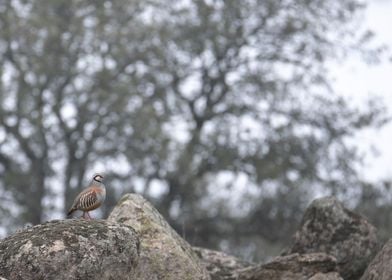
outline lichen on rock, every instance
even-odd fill
[[[238,279],[245,280],[258,280],[262,279],[275,280],[308,280],[317,277],[316,279],[331,280],[343,280],[336,271],[337,270],[336,263],[336,259],[333,257],[323,253],[312,253],[310,254],[292,254],[290,255],[277,257],[266,264],[261,264],[249,267],[238,271]]]
[[[307,209],[303,217],[301,225],[294,237],[294,241],[291,247],[284,254],[290,254],[297,253],[301,254],[310,253],[323,252],[336,258],[339,271],[343,278],[347,280],[356,280],[362,275],[367,266],[379,249],[379,245],[376,230],[365,218],[347,209],[334,197],[324,197],[313,201]]]
[[[122,223],[133,227],[140,236],[141,246],[139,263],[138,268],[140,280],[206,280],[211,279],[203,264],[189,244],[174,231],[160,213],[146,200],[142,196],[134,194],[125,194],[109,216],[109,221]]]
[[[121,224],[117,224],[101,220],[64,220],[49,222],[29,228],[0,241],[0,275],[10,279],[128,279],[138,279],[132,276],[138,261],[139,249],[139,240],[137,234],[131,227]]]

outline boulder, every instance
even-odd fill
[[[362,280],[388,280],[392,279],[392,239],[390,239],[383,247],[380,251],[372,261],[367,268],[361,279]]]
[[[318,273],[313,276],[307,280],[343,280],[339,273],[335,272],[330,272],[332,273],[325,273],[327,274],[322,273]]]
[[[379,249],[379,244],[377,239],[376,230],[365,218],[347,209],[334,197],[327,197],[313,201],[306,211],[302,220],[300,228],[295,234],[293,245],[282,255],[297,253],[301,254],[319,252],[323,252],[336,258],[339,272],[342,277],[347,280],[352,280],[359,279],[362,274]]]
[[[135,231],[130,226],[99,220],[63,220],[49,222],[26,229],[4,239],[0,241],[0,275],[8,279],[71,279],[136,279],[134,273],[138,262],[139,250],[139,240]]]
[[[108,218],[109,221],[121,223],[133,227],[140,236],[140,259],[139,261],[137,279],[144,280],[193,280],[206,280],[210,279],[209,274],[201,261],[190,245],[175,232],[161,215],[152,205],[141,196],[136,194],[126,194],[121,199]]]
[[[252,264],[239,259],[233,256],[228,255],[222,252],[212,250],[198,247],[193,247],[193,249],[201,260],[210,274],[211,279],[218,280],[238,280],[238,270],[243,269],[252,265]]]
[[[260,280],[264,279],[273,280],[310,280],[308,279],[317,280],[342,280],[342,279],[337,272],[336,260],[334,257],[321,253],[312,253],[308,254],[294,254],[286,256],[281,256],[274,259],[269,263],[262,265],[258,265],[240,270],[238,272],[238,279],[243,280]]]

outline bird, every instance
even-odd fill
[[[77,195],[72,205],[67,214],[68,218],[74,211],[80,210],[83,211],[82,218],[87,219],[91,219],[91,218],[88,212],[96,209],[100,207],[104,201],[106,197],[106,190],[105,186],[102,182],[103,176],[99,174],[95,174],[89,186]]]

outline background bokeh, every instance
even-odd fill
[[[370,144],[361,138],[362,133],[381,130],[389,124],[388,103],[376,92],[358,100],[345,81],[350,81],[350,71],[345,70],[344,61],[354,61],[369,68],[389,63],[389,50],[366,23],[367,3],[355,0],[278,1],[274,0],[127,1],[37,0],[0,0],[0,226],[3,237],[28,223],[36,224],[55,218],[63,218],[75,195],[87,185],[93,173],[102,172],[106,175],[107,203],[95,216],[106,217],[123,193],[138,192],[152,202],[179,233],[193,245],[222,250],[249,260],[263,260],[278,253],[290,240],[308,203],[317,196],[335,195],[350,207],[363,214],[378,227],[382,238],[390,236],[391,186],[388,176],[381,178],[364,176]]]

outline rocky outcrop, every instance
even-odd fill
[[[310,254],[303,254],[305,255],[295,254],[278,257],[266,264],[251,267],[238,271],[238,279],[245,280],[259,280],[263,279],[274,280],[328,280],[326,279],[335,280],[342,280],[342,279],[337,272],[336,260],[334,257],[321,253],[314,253]]]
[[[205,266],[210,275],[212,280],[235,280],[239,279],[238,272],[240,270],[251,266],[252,264],[244,261],[232,256],[226,254],[222,252],[197,247],[193,247],[193,249],[201,260]]]
[[[349,280],[359,279],[369,263],[375,255],[379,247],[375,228],[362,217],[343,207],[343,206],[335,197],[327,197],[316,200],[309,206],[304,215],[300,228],[295,235],[293,245],[284,254],[290,254],[297,253],[301,254],[318,252],[322,252],[336,257],[339,272],[344,279]]]
[[[147,201],[142,196],[134,194],[127,194],[122,198],[109,216],[109,221],[120,223],[133,227],[140,236],[140,256],[137,274],[137,279],[144,280],[199,280],[210,279],[209,274],[201,261],[188,243],[177,234],[155,208]]]
[[[376,256],[369,265],[366,270],[361,279],[362,280],[388,280],[392,279],[392,239],[390,239],[383,247],[382,249]]]
[[[22,230],[0,241],[0,278],[13,279],[99,279],[176,280],[322,280],[358,280],[378,247],[375,228],[360,216],[346,209],[334,198],[325,198],[314,201],[305,212],[300,228],[295,235],[293,245],[282,255],[265,264],[253,264],[245,262],[221,252],[200,248],[193,248],[174,231],[154,207],[140,195],[127,194],[117,204],[107,221],[99,220],[72,220],[54,221]],[[363,275],[362,280],[381,280],[392,279],[392,269],[389,265],[392,261],[392,239],[376,257]]]
[[[318,273],[313,276],[307,280],[343,280],[343,278],[341,278],[340,274],[336,272],[333,272],[325,274],[321,273]]]
[[[137,265],[139,252],[139,241],[137,235],[133,229],[127,225],[98,220],[64,220],[50,222],[29,228],[0,241],[0,275],[8,279],[19,279],[23,280],[36,279],[135,279],[134,274]]]

